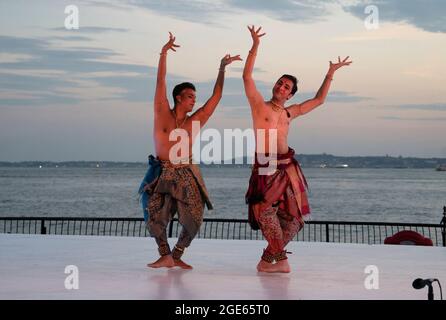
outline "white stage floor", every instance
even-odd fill
[[[266,242],[250,240],[223,240],[195,239],[183,259],[194,266],[194,270],[170,269],[152,269],[145,266],[158,258],[155,242],[150,238],[0,234],[0,299],[139,299],[154,300],[158,299],[181,300],[263,300],[278,299],[282,300],[347,299],[415,299],[426,300],[428,287],[418,290],[412,289],[412,281],[416,278],[438,278],[446,289],[446,247],[433,247],[292,242],[286,250],[293,252],[288,258],[293,272],[289,274],[272,274],[258,273],[255,268]],[[64,274],[67,265],[76,265],[79,273],[79,289],[65,289],[65,279],[74,274]],[[370,274],[364,271],[370,265],[378,267],[378,289],[366,289],[365,283]],[[434,284],[435,300],[440,298],[438,285]],[[172,246],[175,239],[169,239]]]

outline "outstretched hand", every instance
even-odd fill
[[[161,54],[162,53],[168,53],[166,52],[170,49],[176,52],[175,48],[180,46],[174,43],[176,38],[173,36],[171,32],[169,32],[169,41],[163,46]]]
[[[348,56],[343,60],[341,61],[340,57],[338,55],[338,63],[332,63],[334,62],[330,61],[329,71],[333,72],[340,68],[341,67],[350,65],[352,62],[353,61],[348,61],[346,60],[350,57]]]
[[[226,65],[230,64],[234,61],[242,61],[242,58],[241,60],[240,55],[238,55],[231,57],[231,55],[230,54],[226,54],[221,60],[220,68],[224,68]]]
[[[250,26],[252,27],[248,26],[248,28],[249,30],[254,43],[257,44],[260,42],[260,37],[264,36],[267,33],[260,33],[261,27],[259,27],[256,31],[254,25]]]

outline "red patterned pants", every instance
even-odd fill
[[[289,214],[280,208],[280,202],[275,203],[275,204],[267,206],[261,203],[254,206],[254,212],[256,219],[258,222],[263,235],[269,244],[265,250],[266,253],[274,256],[282,252],[287,244],[292,240],[303,227],[303,223],[299,222],[297,218]]]

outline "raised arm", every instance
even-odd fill
[[[170,31],[169,33],[169,40],[163,47],[161,51],[159,60],[157,78],[155,94],[154,105],[156,112],[165,111],[169,109],[169,105],[166,93],[166,64],[167,54],[169,49],[176,51],[175,48],[180,46],[174,43],[175,38]]]
[[[254,25],[250,27],[248,26],[253,42],[251,49],[246,60],[243,72],[243,79],[245,91],[247,97],[253,112],[256,105],[264,100],[262,96],[258,91],[256,87],[255,83],[252,77],[252,72],[254,67],[257,51],[260,41],[260,37],[265,36],[265,32],[260,34],[261,26],[256,31],[254,26]]]
[[[321,86],[313,99],[310,99],[299,104],[295,104],[287,108],[291,115],[291,118],[295,118],[299,116],[307,113],[324,103],[328,93],[331,83],[334,74],[336,70],[343,66],[350,65],[353,61],[347,61],[348,55],[342,62],[339,56],[338,59],[338,63],[333,63],[330,61],[329,69],[325,78]]]
[[[214,87],[212,95],[203,106],[195,112],[192,116],[192,121],[196,120],[200,121],[201,128],[208,120],[215,110],[218,104],[221,99],[223,90],[224,82],[225,67],[234,61],[240,61],[242,60],[239,55],[231,57],[231,55],[227,53],[221,60],[217,78]]]

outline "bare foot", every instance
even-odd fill
[[[290,273],[291,269],[290,270],[290,266],[288,262],[288,259],[283,259],[285,260],[281,260],[277,262],[276,262],[275,266],[276,266],[278,270],[277,272],[286,273]]]
[[[267,262],[261,259],[257,265],[257,271],[260,272],[272,272],[273,268],[274,264],[272,263]]]
[[[174,261],[171,255],[164,255],[166,256],[161,256],[157,261],[146,265],[149,267],[154,268],[168,267],[166,268],[169,268],[174,267],[175,265]]]
[[[194,268],[190,265],[185,263],[185,262],[180,259],[176,260],[172,260],[174,261],[174,265],[179,267],[183,269],[192,269]]]
[[[287,260],[282,260],[274,264],[273,263],[269,263],[263,260],[262,260],[258,263],[257,268],[258,272],[277,273],[289,273],[290,271],[290,267]]]

